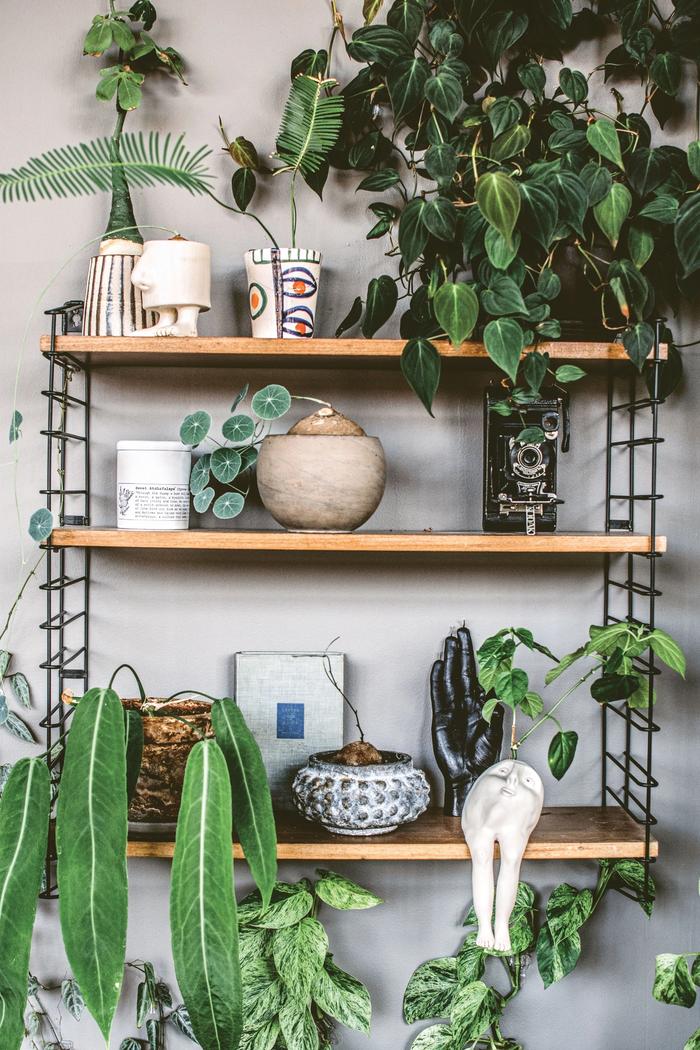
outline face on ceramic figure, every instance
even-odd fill
[[[184,240],[146,241],[142,254],[134,267],[131,278],[133,285],[141,290],[144,308],[150,309],[191,305],[206,309],[210,307],[210,250],[208,245]]]
[[[510,798],[527,803],[528,798],[540,801],[543,796],[543,785],[541,779],[535,770],[525,763],[515,760],[507,760],[495,764],[486,771],[483,776],[484,791],[495,801],[500,797]]]

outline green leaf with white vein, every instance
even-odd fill
[[[423,964],[416,969],[409,980],[404,994],[403,1009],[405,1022],[411,1024],[417,1021],[450,1016],[450,1011],[458,988],[457,969],[457,957],[445,957],[431,960]]]
[[[610,243],[613,249],[617,247],[622,227],[629,214],[632,202],[632,196],[626,186],[621,183],[614,183],[606,196],[593,209],[595,218],[600,228]]]
[[[73,978],[62,980],[61,989],[61,999],[67,1010],[75,1020],[80,1020],[85,1008],[85,1002],[77,982]]]
[[[432,416],[432,404],[439,385],[441,370],[441,358],[433,343],[429,340],[421,337],[409,340],[405,345],[402,352],[401,363],[402,374],[421,401],[428,412]]]
[[[411,1050],[455,1050],[455,1045],[453,1042],[453,1031],[451,1026],[440,1024],[438,1025],[433,1025],[423,1030],[416,1038],[411,1045]]]
[[[567,937],[555,941],[549,928],[546,924],[541,928],[538,936],[536,952],[539,972],[546,989],[566,976],[576,967],[581,951],[581,942],[579,932],[574,932]]]
[[[272,1050],[279,1045],[278,1041],[280,1033],[279,1023],[275,1017],[253,1031],[244,1030],[243,1038],[240,1044],[240,1050]]]
[[[209,482],[211,469],[211,454],[205,454],[195,461],[191,471],[189,487],[191,494],[195,496],[202,492]]]
[[[369,994],[365,986],[358,980],[335,965],[332,956],[328,955],[324,966],[317,975],[311,991],[312,998],[322,1011],[350,1029],[369,1034],[371,1021],[371,1003]]]
[[[2,724],[4,729],[17,738],[27,743],[36,743],[35,738],[29,726],[17,715],[13,711],[8,711],[4,721]]]
[[[107,1041],[119,997],[124,971],[127,918],[127,872],[126,868],[127,808],[126,747],[123,710],[118,695],[112,689],[91,689],[82,698],[75,710],[67,740],[57,811],[56,829],[60,918],[64,944],[71,969],[80,986],[87,1007]]]
[[[689,971],[687,959],[684,955],[678,955],[670,953],[665,953],[656,956],[655,975],[652,993],[655,999],[666,1004],[682,1006],[689,1008],[694,1005],[696,998],[696,991]]]
[[[8,669],[11,658],[11,653],[6,650],[0,650],[0,681],[4,678]]]
[[[240,473],[242,462],[240,454],[236,450],[229,448],[218,448],[211,455],[211,470],[217,480],[225,484],[230,484]]]
[[[481,981],[473,981],[466,985],[460,986],[454,998],[450,1014],[454,1036],[455,1046],[461,1047],[470,1040],[478,1040],[499,1018],[505,1005],[502,997],[498,992]]]
[[[194,745],[187,763],[178,822],[170,893],[170,920],[173,955],[178,984],[188,1011],[195,1037],[204,1050],[225,1050],[237,1046],[242,1028],[242,999],[231,849],[231,786],[224,756],[216,740],[203,740]]]
[[[53,527],[53,515],[47,508],[40,508],[31,515],[29,522],[28,531],[31,538],[38,543],[42,543],[50,537]]]
[[[9,677],[10,685],[16,699],[23,707],[28,709],[31,705],[30,700],[30,691],[29,684],[24,674],[20,672],[16,672]]]
[[[315,890],[318,897],[328,905],[339,910],[358,910],[371,908],[384,902],[375,894],[342,875],[325,869],[317,869],[319,880],[316,885]]]
[[[684,654],[677,642],[663,630],[657,628],[649,635],[649,643],[652,650],[657,657],[670,668],[685,678],[686,668],[686,662]]]
[[[276,830],[268,781],[260,749],[239,708],[230,697],[215,701],[212,707],[212,719],[217,741],[223,752],[228,767],[233,797],[235,801],[234,823],[253,877],[262,895],[262,903],[266,907],[269,903],[277,876],[276,841]]]
[[[517,221],[521,205],[520,191],[516,182],[508,176],[501,172],[490,172],[481,176],[476,185],[476,200],[480,210],[489,223],[497,229],[506,240],[510,240]]]
[[[487,352],[496,365],[506,373],[515,383],[521,354],[524,348],[525,342],[522,328],[515,320],[508,318],[499,318],[488,323],[484,330],[484,341]]]
[[[319,1038],[317,1029],[310,1011],[306,1006],[297,1003],[292,999],[288,999],[283,1006],[279,1014],[279,1024],[288,1050],[319,1050]]]
[[[272,950],[276,969],[291,995],[301,1002],[309,998],[312,985],[323,965],[328,948],[328,937],[324,928],[316,918],[306,917],[297,924],[277,930],[272,938]]]
[[[610,120],[600,119],[589,124],[586,131],[586,136],[589,143],[597,152],[621,169],[624,170],[620,143],[615,126]]]
[[[179,435],[183,444],[195,446],[202,442],[207,436],[211,427],[211,416],[206,412],[200,410],[185,417],[181,425]]]
[[[447,334],[453,346],[459,347],[461,343],[470,337],[474,329],[479,311],[479,303],[477,295],[472,286],[462,282],[458,283],[447,281],[439,288],[434,298],[434,310],[438,322]]]
[[[235,492],[231,492],[223,494],[216,499],[213,506],[213,511],[216,517],[224,520],[233,518],[240,514],[245,504],[245,498],[241,493]]]
[[[47,841],[50,803],[50,786],[48,768],[42,760],[23,758],[15,764],[5,784],[0,801],[0,940],[4,960],[0,969],[0,1046],[9,1050],[18,1050],[24,1033],[23,1017],[26,1003],[30,950],[38,896],[41,885]]]
[[[281,417],[291,408],[291,396],[286,388],[278,384],[270,384],[259,391],[252,397],[251,406],[253,413],[261,419],[267,421],[271,421]]]
[[[231,417],[224,422],[222,429],[222,433],[225,439],[229,440],[235,443],[242,443],[248,440],[253,436],[255,429],[255,424],[250,416],[243,414],[239,414]]]
[[[197,513],[203,513],[208,510],[215,496],[215,492],[213,488],[208,486],[194,496],[193,503],[194,508]]]

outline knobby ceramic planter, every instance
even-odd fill
[[[383,448],[378,438],[368,436],[287,434],[267,437],[262,443],[257,464],[257,478],[260,495],[266,508],[276,521],[291,531],[314,532],[350,532],[362,525],[376,510],[383,496],[386,480],[386,468]]]
[[[327,752],[311,755],[307,765],[297,772],[292,789],[295,806],[307,820],[321,824],[332,833],[355,836],[375,835],[392,832],[401,825],[414,821],[427,809],[430,797],[429,787],[424,772],[414,768],[412,758],[406,754],[382,751],[383,764],[348,766],[332,761],[336,753]]]
[[[123,336],[138,332],[147,326],[147,314],[143,304],[141,290],[132,284],[131,276],[143,250],[141,245],[130,241],[113,238],[100,244],[99,254],[90,260],[83,316],[83,335],[96,336]]]
[[[194,744],[205,736],[212,736],[210,704],[205,701],[186,699],[171,701],[149,699],[144,706],[139,699],[123,700],[124,708],[142,711],[144,744],[141,768],[134,796],[129,807],[129,821],[142,823],[171,823],[177,821],[187,760]],[[158,712],[148,715],[149,708]]]
[[[245,255],[245,261],[248,285],[248,296],[253,338],[312,338],[315,332],[315,318],[322,256],[319,251],[297,248],[265,248],[249,250]]]

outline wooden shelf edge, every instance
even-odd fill
[[[177,354],[216,357],[249,357],[330,358],[338,360],[353,358],[400,358],[405,342],[400,339],[333,339],[323,338],[304,340],[278,339],[256,339],[244,337],[162,337],[158,338],[120,337],[94,337],[68,335],[56,337],[56,348],[59,352],[86,355],[98,360],[101,354],[123,355],[124,359],[145,355],[156,359],[159,355],[170,357]],[[549,354],[553,360],[612,362],[629,360],[623,346],[618,343],[553,341],[537,345],[538,349]],[[489,361],[483,343],[469,341],[456,348],[445,340],[436,340],[435,344],[443,358]],[[50,337],[45,335],[40,338],[40,348],[43,354],[50,350]],[[667,345],[661,344],[661,359],[667,358]]]
[[[386,835],[361,838],[333,835],[292,815],[278,816],[278,859],[300,861],[462,861],[470,859],[469,850],[464,842],[459,818],[444,817],[439,810],[430,810],[414,823]],[[526,849],[525,859],[535,861],[621,859],[643,858],[645,854],[644,830],[617,806],[611,807],[547,807]],[[173,858],[175,843],[170,839],[141,837],[129,841],[128,856],[135,858]],[[235,860],[244,858],[240,845],[234,842],[232,849]],[[651,839],[651,857],[659,856],[658,841]]]
[[[55,528],[48,542],[48,546],[61,547],[135,549],[330,552],[457,554],[502,553],[588,554],[651,553],[651,537],[644,534],[627,533],[557,533],[528,536],[517,534],[442,532],[378,532],[362,531],[351,533],[296,533],[279,530],[257,531],[246,530],[200,529],[173,531],[137,530],[91,527]],[[656,553],[664,553],[667,548],[666,536],[656,536]]]

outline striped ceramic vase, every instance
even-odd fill
[[[87,282],[83,320],[83,335],[96,336],[125,336],[147,326],[147,316],[142,304],[142,292],[131,283],[131,274],[141,254],[131,253],[98,254],[91,259]]]

